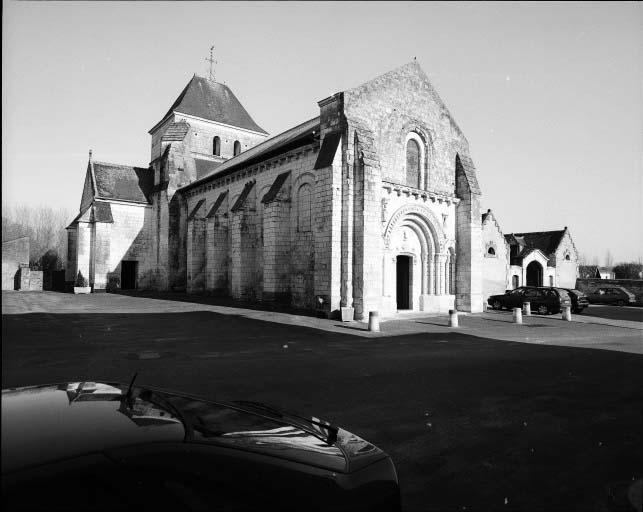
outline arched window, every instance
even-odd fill
[[[233,152],[234,156],[239,155],[241,152],[241,144],[238,140],[234,142],[234,147]]]
[[[213,139],[213,155],[220,156],[220,138],[217,136],[216,135]]]
[[[407,141],[406,152],[406,185],[415,188],[420,188],[421,166],[421,155],[419,143],[414,139],[410,139]]]
[[[570,255],[568,252],[565,256],[565,260],[570,261],[571,259]]]
[[[297,229],[301,232],[311,232],[312,202],[312,187],[309,183],[305,183],[299,187],[297,201],[298,210]]]
[[[487,254],[490,256],[495,256],[495,251],[494,247],[489,247],[487,251]]]

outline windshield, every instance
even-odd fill
[[[295,424],[260,414],[255,414],[219,404],[182,396],[164,395],[168,403],[181,413],[189,430],[188,441],[210,443],[261,452],[283,457],[302,462],[309,463],[343,472],[346,462],[343,454],[340,449],[323,441],[319,436],[314,435]]]

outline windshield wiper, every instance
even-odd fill
[[[325,422],[316,418],[308,418],[292,413],[287,413],[288,419],[302,420],[294,422],[305,431],[317,437],[323,436],[322,440],[331,445],[337,442],[338,428],[327,422]],[[234,403],[247,406],[268,412],[280,418],[284,418],[284,414],[280,411],[263,403],[251,401],[235,401]],[[309,427],[311,424],[326,430],[328,431],[328,435],[325,435],[317,430]]]

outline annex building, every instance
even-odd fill
[[[95,291],[132,288],[218,294],[249,301],[274,302],[334,314],[342,310],[360,319],[374,309],[386,315],[401,309],[443,313],[454,306],[463,311],[482,311],[485,250],[479,186],[466,139],[416,60],[359,86],[318,101],[319,115],[271,138],[252,118],[227,86],[195,75],[162,118],[151,129],[150,165],[134,167],[96,161],[90,153],[79,214],[68,227],[67,281],[71,284],[81,271]],[[506,266],[502,281],[511,284],[508,272],[513,263]],[[515,256],[527,262],[527,255],[519,251]],[[497,248],[511,243],[503,237]]]

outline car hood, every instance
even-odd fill
[[[89,382],[60,383],[2,390],[2,474],[29,467],[100,451],[153,442],[182,442],[205,443],[275,456],[339,472],[353,472],[387,456],[383,451],[358,436],[315,417],[304,417],[255,402],[216,402],[193,396],[147,387],[133,387],[131,401],[126,400],[127,386],[119,383]]]
[[[185,429],[181,420],[166,409],[148,401],[138,398],[132,402],[131,407],[125,407],[123,399],[127,387],[114,383],[84,383],[77,382],[7,389],[2,391],[1,437],[2,441],[2,474],[24,468],[104,450],[134,444],[163,441],[184,441]]]
[[[188,429],[188,442],[204,443],[256,452],[313,465],[334,471],[346,473],[356,471],[388,455],[371,443],[350,432],[332,425],[328,422],[315,417],[307,417],[284,411],[263,403],[243,401],[233,402],[220,402],[189,395],[180,395],[155,388],[156,393],[170,404],[183,419]]]

